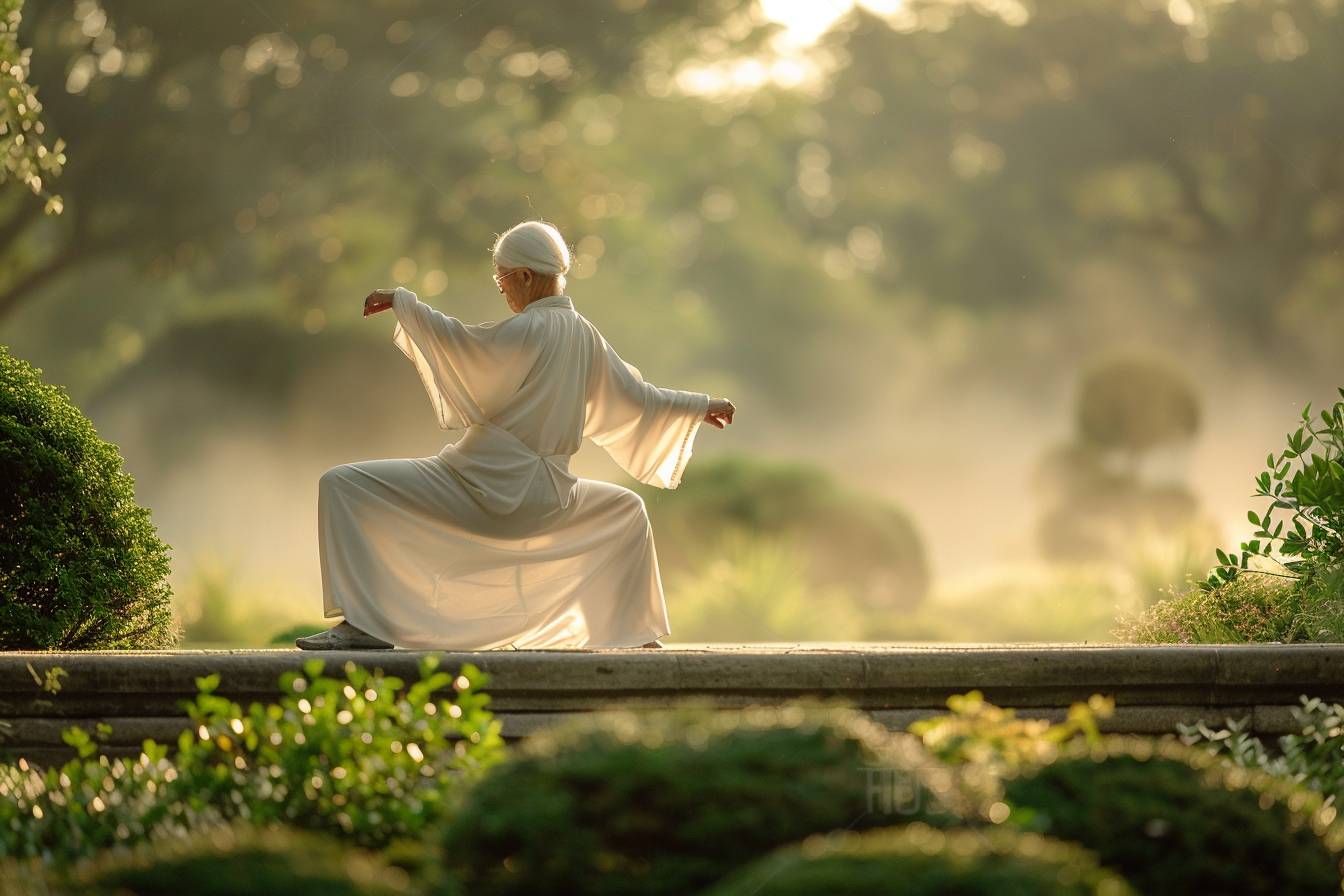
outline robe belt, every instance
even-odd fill
[[[456,470],[482,506],[496,513],[511,513],[522,502],[533,478],[542,468],[552,484],[561,507],[567,507],[572,497],[577,478],[569,471],[570,455],[566,453],[541,454],[507,430],[490,421],[470,425],[458,441],[444,447],[440,454]]]

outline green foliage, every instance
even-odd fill
[[[907,726],[907,731],[919,737],[930,753],[945,763],[958,765],[970,763],[995,772],[1048,761],[1056,756],[1060,744],[1081,736],[1094,745],[1100,742],[1101,736],[1096,721],[1114,715],[1114,699],[1096,693],[1085,703],[1072,704],[1064,721],[1056,724],[1042,719],[1019,719],[1014,709],[1006,709],[985,701],[981,691],[973,690],[965,694],[953,695],[946,700],[950,714],[918,720]]]
[[[49,147],[43,139],[45,127],[42,117],[43,107],[36,94],[36,88],[27,81],[32,50],[19,46],[18,33],[22,18],[23,0],[0,0],[0,185],[14,179],[36,194],[46,196],[45,212],[59,214],[62,210],[62,200],[45,189],[44,177],[49,181],[61,174],[65,161],[64,142],[59,139]]]
[[[140,756],[132,760],[97,755],[97,742],[86,732],[77,728],[65,732],[64,741],[79,754],[61,766],[38,770],[23,760],[0,765],[0,856],[38,858],[45,862],[65,863],[123,843],[133,843],[161,837],[181,836],[216,817],[211,811],[197,812],[172,795],[177,771],[162,746],[147,741]]]
[[[477,691],[484,675],[473,664],[465,664],[457,676],[437,670],[437,658],[428,655],[421,660],[421,678],[407,688],[402,680],[346,662],[344,679],[322,676],[323,659],[306,662],[305,675],[286,673],[281,679],[282,698],[271,705],[253,704],[247,709],[214,694],[218,676],[197,680],[200,692],[189,709],[193,729],[180,735],[178,759],[181,792],[191,804],[219,806],[226,815],[237,813],[260,823],[278,822],[336,832],[361,845],[374,846],[415,834],[450,814],[460,786],[503,758],[499,722],[485,709],[490,697]],[[445,687],[453,692],[453,700],[433,698]]]
[[[911,517],[894,503],[850,490],[816,465],[797,462],[764,461],[739,454],[704,459],[678,489],[671,492],[641,485],[636,488],[644,496],[658,539],[659,560],[673,570],[703,569],[720,551],[721,544],[732,530],[741,530],[791,543],[805,587],[849,592],[859,607],[881,610],[912,608],[927,595],[930,576],[921,539]]]
[[[1133,643],[1256,643],[1272,641],[1287,643],[1312,639],[1304,625],[1304,598],[1308,593],[1280,577],[1249,575],[1225,582],[1210,590],[1194,587],[1118,620],[1115,629],[1116,638]]]
[[[917,822],[900,828],[815,835],[799,844],[789,844],[737,871],[705,892],[703,896],[811,896],[842,893],[846,896],[887,896],[897,891],[904,896],[1136,896],[1135,892],[1120,876],[1098,866],[1095,854],[1074,844],[1011,829],[942,830]]]
[[[1277,562],[1293,577],[1307,579],[1344,563],[1344,399],[1329,409],[1320,412],[1318,429],[1309,401],[1301,413],[1302,426],[1287,436],[1287,447],[1276,457],[1272,452],[1266,457],[1267,470],[1257,477],[1255,495],[1272,499],[1263,515],[1248,510],[1248,520],[1257,528],[1252,539],[1241,544],[1239,553],[1216,550],[1219,563],[1200,587],[1210,591],[1248,571],[1259,576],[1280,574],[1247,566],[1252,556]],[[1272,556],[1277,542],[1277,553],[1296,559],[1278,561]],[[1344,398],[1344,386],[1337,391]]]
[[[686,894],[715,880],[734,867],[807,834],[841,828],[865,828],[921,820],[945,827],[976,814],[979,803],[960,788],[961,780],[926,753],[913,736],[893,734],[855,709],[804,702],[786,708],[754,707],[732,712],[684,703],[667,711],[602,713],[537,733],[471,789],[462,811],[449,821],[444,834],[445,867],[471,892],[483,894]]]
[[[204,825],[232,819],[313,829],[338,834],[346,841],[373,847],[420,835],[450,812],[463,786],[503,757],[498,723],[485,707],[489,696],[478,691],[485,677],[475,666],[466,663],[456,676],[437,670],[437,658],[425,657],[419,680],[407,687],[400,679],[347,663],[344,678],[322,676],[322,659],[310,660],[303,675],[288,673],[281,680],[283,695],[277,702],[242,707],[215,694],[217,674],[198,680],[199,694],[189,705],[192,729],[185,731],[171,760],[166,747],[147,740],[134,762],[99,755],[96,739],[76,727],[64,737],[79,755],[62,766],[37,770],[23,760],[0,766],[0,854],[61,862],[85,857],[115,844],[181,836]]]
[[[1318,795],[1269,775],[1231,767],[1207,753],[1174,741],[1109,735],[1097,749],[1079,741],[1065,745],[1054,761],[1005,776],[1004,799],[1010,808],[1007,821],[1026,830],[1076,842],[1096,851],[1103,864],[1120,871],[1142,894],[1184,896],[1191,893],[1249,894],[1337,894],[1341,887],[1338,852],[1344,844],[1344,832]]]
[[[240,824],[213,827],[179,838],[160,839],[125,850],[109,851],[64,871],[59,865],[49,872],[50,889],[30,888],[28,893],[13,896],[179,896],[239,896],[243,894],[283,894],[287,896],[392,896],[417,893],[406,873],[375,856],[352,848],[338,839],[276,826],[258,827]]]
[[[1202,748],[1240,767],[1256,769],[1294,781],[1323,796],[1325,804],[1337,806],[1344,795],[1344,764],[1339,760],[1344,753],[1344,705],[1300,695],[1301,706],[1292,708],[1292,714],[1299,731],[1277,737],[1277,752],[1268,751],[1263,740],[1247,731],[1252,717],[1227,719],[1225,728],[1212,728],[1201,722],[1176,725],[1184,743]]]
[[[133,480],[124,470],[116,446],[100,439],[91,424],[60,387],[41,382],[38,371],[0,346],[0,481],[5,485],[0,497],[0,649],[69,649],[152,648],[172,645],[177,636],[170,598],[168,548],[157,536],[148,510],[135,505]]]

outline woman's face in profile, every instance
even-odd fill
[[[498,289],[504,295],[509,306],[516,314],[526,307],[526,300],[522,298],[522,292],[525,268],[505,269],[496,264],[494,278]]]

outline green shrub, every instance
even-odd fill
[[[953,695],[946,700],[951,713],[919,720],[908,725],[907,731],[919,737],[930,753],[943,762],[957,765],[970,764],[992,772],[1045,762],[1057,756],[1059,745],[1077,737],[1086,737],[1090,743],[1100,743],[1101,735],[1096,723],[1098,718],[1109,718],[1114,712],[1114,699],[1098,694],[1092,695],[1086,703],[1079,702],[1071,705],[1066,719],[1059,724],[1040,719],[1018,719],[1015,709],[999,707],[984,700],[982,692],[973,690],[961,695]]]
[[[1010,808],[1007,821],[1030,831],[1076,842],[1096,851],[1102,863],[1122,873],[1140,892],[1154,896],[1199,893],[1239,894],[1339,894],[1341,883],[1338,855],[1344,835],[1319,796],[1269,775],[1231,767],[1205,752],[1174,741],[1111,735],[1097,749],[1080,742],[1065,745],[1056,761],[1009,775],[1004,780],[1004,800]]]
[[[1211,589],[1194,587],[1152,605],[1136,614],[1120,618],[1113,633],[1120,640],[1136,643],[1260,643],[1274,641],[1288,643],[1308,639],[1303,617],[1305,592],[1285,578],[1246,572]]]
[[[498,723],[485,707],[489,696],[477,691],[485,676],[469,663],[456,676],[436,671],[436,658],[424,658],[420,679],[407,689],[400,679],[346,664],[344,678],[324,677],[320,658],[306,663],[304,676],[288,673],[280,681],[285,693],[277,702],[243,708],[213,693],[218,677],[198,680],[200,692],[190,706],[191,730],[183,731],[177,754],[170,759],[164,746],[146,740],[143,754],[133,762],[96,755],[97,746],[87,733],[74,728],[65,738],[81,755],[61,767],[36,770],[22,760],[0,767],[0,855],[59,861],[83,858],[111,845],[178,836],[203,825],[239,818],[259,824],[277,823],[335,833],[356,844],[373,847],[420,835],[450,812],[464,785],[503,757]],[[440,690],[449,690],[453,699],[435,699]]]
[[[0,348],[0,497],[0,649],[93,649],[162,647],[173,644],[178,636],[172,614],[168,548],[157,536],[148,511],[136,505],[132,478],[125,472],[116,446],[100,439],[89,420],[73,405],[64,389],[41,382],[38,370]]]
[[[134,843],[157,837],[182,836],[195,827],[218,819],[218,813],[194,810],[170,796],[176,768],[166,757],[166,747],[147,742],[143,753],[134,760],[96,756],[96,743],[79,728],[66,732],[66,741],[77,750],[78,756],[59,767],[36,769],[23,760],[0,766],[0,857],[35,857],[48,862],[62,863],[88,856],[120,843]]]
[[[928,595],[930,576],[925,547],[913,517],[896,503],[850,489],[820,467],[799,461],[763,461],[756,456],[729,455],[699,460],[696,475],[688,478],[673,492],[637,483],[634,489],[645,498],[654,529],[658,532],[659,557],[670,581],[704,567],[708,558],[716,557],[726,534],[736,529],[793,545],[806,584],[818,589],[847,592],[861,608],[887,612],[915,607]]]
[[[444,836],[445,866],[470,892],[484,894],[689,894],[758,855],[810,833],[841,828],[865,828],[917,820],[948,827],[975,813],[976,801],[961,791],[954,772],[932,759],[912,736],[891,732],[853,708],[804,701],[786,708],[755,707],[731,712],[689,702],[648,714],[600,713],[535,734],[472,788],[460,812],[448,823]]]
[[[255,828],[241,825],[216,827],[181,838],[161,839],[126,850],[108,851],[65,872],[58,868],[48,874],[49,890],[28,889],[32,896],[42,893],[96,896],[240,896],[246,894],[283,894],[287,896],[405,896],[416,892],[407,873],[372,855],[351,848],[335,838],[278,827]]]
[[[305,662],[305,675],[286,673],[281,679],[282,699],[270,705],[253,703],[247,710],[213,693],[219,677],[198,680],[200,692],[189,710],[194,728],[179,737],[177,790],[189,804],[208,804],[259,823],[283,823],[337,833],[363,846],[378,847],[395,838],[415,835],[450,813],[459,787],[502,758],[500,724],[485,708],[490,696],[475,691],[484,676],[474,665],[466,664],[457,676],[438,671],[436,656],[421,659],[421,678],[407,689],[402,680],[346,662],[344,679],[322,676],[323,659]],[[433,695],[445,687],[454,691],[454,700],[434,700]]]
[[[1248,520],[1258,528],[1250,541],[1242,543],[1240,552],[1217,551],[1219,563],[1200,586],[1208,591],[1248,570],[1251,556],[1279,563],[1288,578],[1311,579],[1317,572],[1344,564],[1344,400],[1320,414],[1320,429],[1315,425],[1310,402],[1301,411],[1302,426],[1287,436],[1287,448],[1276,458],[1272,452],[1266,457],[1267,470],[1256,478],[1256,495],[1272,499],[1263,516],[1249,510]],[[1273,555],[1276,542],[1278,553],[1295,559],[1278,561]],[[1279,574],[1262,571],[1260,575]],[[1344,399],[1344,387],[1338,393]]]
[[[1183,743],[1203,749],[1239,767],[1256,769],[1296,782],[1323,796],[1326,804],[1337,806],[1344,796],[1344,764],[1339,761],[1344,752],[1344,705],[1300,695],[1301,706],[1292,708],[1292,714],[1299,731],[1277,737],[1278,752],[1271,753],[1262,740],[1247,731],[1251,716],[1226,720],[1226,727],[1215,729],[1201,723],[1176,725]]]
[[[1097,864],[1095,854],[1079,846],[1012,829],[992,828],[943,831],[918,822],[896,829],[878,829],[860,833],[842,832],[815,835],[799,844],[790,844],[738,871],[705,892],[703,896],[812,896],[843,893],[847,896],[885,896],[898,892],[904,896],[1137,896],[1123,879]]]
[[[1144,642],[1253,642],[1344,641],[1344,400],[1319,414],[1319,429],[1308,403],[1301,415],[1303,425],[1287,436],[1287,446],[1278,456],[1271,452],[1266,459],[1268,469],[1256,478],[1256,494],[1271,500],[1263,515],[1248,511],[1248,520],[1257,527],[1251,540],[1242,542],[1239,551],[1216,550],[1218,564],[1197,586],[1156,604],[1136,616],[1122,620],[1113,634],[1125,640]]]

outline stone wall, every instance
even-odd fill
[[[978,688],[994,704],[1018,708],[1020,716],[1061,720],[1071,704],[1098,692],[1115,698],[1116,712],[1102,730],[1146,734],[1175,733],[1175,723],[1202,719],[1212,724],[1249,715],[1253,731],[1270,736],[1293,730],[1290,711],[1302,694],[1344,703],[1344,645],[1300,644],[1291,645],[869,644],[708,645],[659,649],[440,652],[444,670],[472,661],[491,677],[485,689],[507,739],[517,739],[574,713],[621,708],[658,708],[676,699],[698,698],[726,708],[806,697],[850,701],[892,729],[946,710],[946,697]],[[109,754],[134,755],[145,737],[170,744],[188,723],[179,702],[194,697],[196,677],[220,673],[219,693],[243,704],[275,698],[279,676],[318,656],[328,661],[328,675],[350,660],[412,680],[417,676],[419,651],[321,652],[281,650],[48,653],[0,653],[0,749],[41,762],[68,756],[60,731],[73,724],[91,729],[99,720],[112,726]],[[57,693],[46,692],[39,683],[54,666],[65,670]]]

